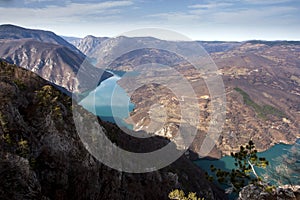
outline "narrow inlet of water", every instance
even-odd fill
[[[127,94],[125,90],[118,85],[117,81],[121,79],[121,76],[126,72],[118,71],[108,71],[115,75],[105,80],[94,90],[89,93],[85,98],[81,100],[79,104],[89,111],[98,116],[104,121],[108,121],[114,123],[118,122],[118,124],[132,130],[133,126],[128,124],[123,120],[129,117],[130,112],[134,110],[134,104],[130,102],[130,98]]]

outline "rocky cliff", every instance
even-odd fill
[[[239,195],[238,200],[300,200],[300,187],[298,186],[292,186],[294,187],[289,186],[285,186],[276,188],[274,191],[268,192],[262,190],[262,188],[254,185],[249,185],[245,187],[240,191]]]
[[[57,200],[78,199],[155,199],[167,199],[167,195],[173,188],[181,188],[187,191],[197,192],[198,196],[205,197],[205,199],[226,199],[223,193],[204,179],[204,173],[184,156],[171,165],[161,170],[150,173],[140,174],[132,174],[119,172],[104,166],[88,153],[77,134],[73,120],[71,99],[57,90],[47,82],[34,73],[1,61],[0,66],[0,143],[1,147],[0,154],[0,199],[40,199],[53,199]],[[145,145],[141,146],[139,142],[125,134],[113,124],[98,122],[104,127],[108,136],[113,137],[116,143],[137,151],[146,151],[154,145],[162,145],[169,141],[164,138],[154,137]],[[82,109],[84,120],[92,115]]]
[[[95,79],[101,81],[111,76],[111,74],[100,69],[96,69],[86,61],[86,56],[75,47],[60,37],[51,32],[47,31],[35,30],[27,29],[11,25],[0,25],[0,57],[11,63],[32,71],[38,74],[45,79],[55,84],[65,88],[68,92],[76,92],[83,91],[90,89],[87,82],[91,79]],[[86,69],[81,75],[80,82],[77,74],[81,67]]]
[[[93,55],[94,51],[100,47],[101,43],[107,39],[109,38],[105,37],[97,37],[90,35],[87,36],[81,39],[73,40],[67,40],[76,47],[82,52],[86,55]]]

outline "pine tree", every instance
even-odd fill
[[[258,167],[265,168],[269,163],[265,158],[257,156],[257,151],[253,142],[250,140],[246,146],[240,146],[240,151],[236,153],[231,153],[231,156],[235,159],[235,163],[236,168],[231,170],[230,172],[219,169],[212,165],[210,167],[211,171],[215,173],[218,182],[222,184],[226,184],[231,187],[226,191],[229,193],[234,192],[238,192],[245,186],[250,183],[257,184],[261,184],[261,177],[258,176],[255,170],[255,166]],[[214,178],[208,175],[208,179],[212,180]]]

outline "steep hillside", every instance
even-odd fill
[[[234,50],[223,53],[214,54],[213,57],[224,76],[224,80],[228,82],[228,86],[236,87],[240,87],[246,91],[254,100],[261,104],[269,104],[273,105],[281,110],[294,120],[299,122],[299,107],[300,83],[299,79],[300,75],[300,63],[299,59],[300,53],[300,45],[296,43],[292,44],[279,42],[273,42],[271,46],[262,43],[258,44],[253,44],[249,42]]]
[[[146,199],[167,199],[167,194],[174,188],[181,188],[187,191],[193,191],[207,199],[225,199],[225,195],[204,179],[204,173],[183,156],[170,166],[156,172],[141,174],[131,174],[118,172],[103,165],[87,152],[80,140],[75,128],[72,115],[72,104],[71,99],[57,90],[35,74],[26,70],[0,61],[0,146],[0,177],[1,181],[0,188],[0,199],[6,200],[33,199],[58,199],[62,200],[77,199],[124,199],[132,200],[137,199],[141,200]],[[105,127],[108,137],[113,137],[115,143],[136,152],[143,151],[166,144],[168,140],[158,137],[153,137],[141,144],[139,140],[132,138],[113,125],[99,121],[100,124]],[[80,113],[84,120],[88,121],[91,114],[82,109]],[[92,121],[90,126],[94,126]]]
[[[225,129],[228,134],[225,134],[225,138],[223,144],[229,143],[227,153],[234,146],[229,142],[233,140],[229,135],[236,137],[235,141],[245,141],[250,137],[254,139],[257,144],[265,149],[270,145],[280,142],[289,143],[293,143],[299,137],[300,103],[300,84],[299,80],[300,74],[300,64],[299,60],[300,54],[300,45],[296,42],[262,42],[256,41],[255,43],[251,42],[247,42],[239,47],[227,52],[217,53],[212,55],[223,76],[227,89],[228,120]]]
[[[105,37],[97,37],[90,35],[87,36],[81,39],[75,40],[70,40],[69,42],[75,46],[82,52],[86,55],[93,55],[94,51],[98,49],[100,47],[101,43],[107,39],[109,38]]]
[[[52,32],[39,30],[33,30],[11,25],[0,25],[0,58],[2,58],[9,62],[30,70],[38,74],[45,79],[55,84],[65,88],[68,92],[75,92],[88,90],[90,89],[87,82],[91,79],[100,79],[99,82],[111,76],[111,74],[95,68],[91,66],[88,62],[85,62],[86,56],[74,46]],[[76,76],[78,71],[83,64],[83,62],[85,67],[80,80],[85,80],[80,83]]]

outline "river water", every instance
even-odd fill
[[[273,169],[277,166],[281,164],[282,160],[281,158],[284,156],[289,156],[290,154],[291,149],[294,148],[298,151],[300,150],[300,138],[296,143],[295,145],[289,145],[280,143],[275,145],[267,150],[263,152],[259,152],[258,155],[260,157],[264,157],[269,161],[269,165],[266,169],[272,170]],[[210,171],[210,166],[213,165],[217,168],[223,169],[224,170],[228,170],[228,171],[235,168],[234,162],[234,158],[230,156],[226,156],[218,160],[214,160],[202,159],[195,161],[196,165],[197,165],[201,168],[206,171],[211,175],[213,175]],[[260,177],[261,176],[266,173],[268,173],[268,170],[263,169],[259,168],[256,168],[257,173]],[[293,178],[291,177],[292,182],[295,184],[300,184],[300,174],[297,174],[299,175]],[[269,183],[275,184],[277,184],[276,183],[272,181]],[[288,184],[288,182],[287,182],[283,184]],[[299,164],[298,165],[300,168]]]
[[[107,121],[115,123],[117,119],[120,124],[128,129],[132,129],[132,125],[127,124],[124,119],[128,117],[130,112],[134,109],[134,104],[130,102],[130,98],[127,94],[125,90],[120,87],[117,83],[118,79],[119,81],[124,73],[125,72],[115,71],[111,71],[114,75],[114,76],[104,81],[93,91],[88,94],[80,103],[84,108],[92,112],[101,118],[102,120]],[[264,157],[268,160],[270,164],[268,168],[278,166],[276,165],[280,164],[279,158],[285,155],[289,152],[293,145],[280,144],[276,144],[276,145],[265,151],[257,154],[259,155],[257,156]],[[230,170],[235,168],[234,163],[234,159],[230,156],[226,156],[218,160],[212,160],[202,159],[195,161],[195,164],[204,170],[210,173],[210,165],[214,165],[215,167],[220,168],[224,170]],[[261,175],[266,172],[265,170],[257,169],[258,174]],[[296,142],[300,145],[300,139]],[[116,110],[113,114],[112,109]],[[299,174],[298,180],[300,180],[300,176]],[[118,99],[113,101],[113,98]]]
[[[130,98],[127,94],[126,91],[117,84],[117,81],[121,79],[121,76],[125,73],[118,71],[108,71],[115,75],[105,80],[94,90],[90,92],[88,96],[81,100],[79,104],[89,111],[100,117],[102,120],[107,121],[114,123],[117,121],[123,126],[129,129],[133,129],[132,125],[125,123],[124,119],[128,117],[130,112],[134,109],[134,104],[130,102]]]

